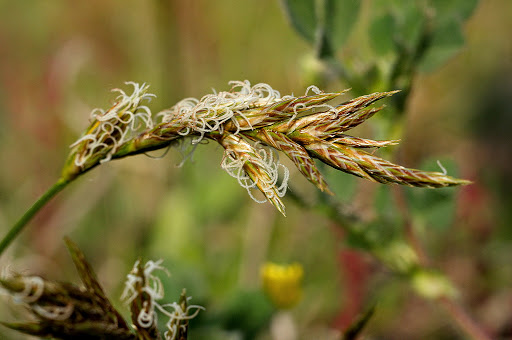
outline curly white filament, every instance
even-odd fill
[[[69,147],[74,147],[83,145],[85,151],[77,155],[75,159],[76,166],[82,166],[93,156],[105,152],[100,161],[100,163],[108,162],[119,146],[125,142],[142,129],[153,128],[153,123],[151,110],[146,106],[140,105],[144,101],[149,101],[156,95],[147,93],[149,86],[145,83],[141,85],[133,82],[126,82],[126,84],[132,85],[134,89],[132,95],[127,95],[122,89],[113,89],[113,91],[121,93],[116,97],[117,102],[112,107],[106,111],[99,109],[94,109],[91,113],[92,124],[87,133]]]
[[[58,321],[63,321],[68,319],[72,314],[74,310],[74,305],[70,303],[65,306],[43,306],[36,304],[32,306],[32,310],[42,317],[46,319]]]
[[[192,319],[198,314],[200,310],[204,310],[204,307],[195,305],[188,306],[185,311],[177,302],[164,305],[160,305],[157,301],[164,297],[164,291],[162,281],[152,273],[158,269],[170,275],[169,273],[161,264],[163,260],[155,261],[147,261],[141,272],[140,267],[140,261],[136,261],[131,272],[127,275],[127,279],[124,291],[121,298],[128,304],[138,297],[142,292],[147,293],[148,300],[143,301],[141,310],[137,316],[137,327],[148,328],[157,324],[157,316],[156,309],[169,318],[169,320],[166,325],[168,330],[165,334],[166,340],[175,339],[177,332],[179,321]],[[173,311],[168,310],[169,306]],[[189,313],[195,309],[195,312]]]
[[[44,291],[44,282],[42,278],[35,276],[30,277],[26,277],[22,278],[24,284],[24,288],[22,292],[12,294],[13,300],[17,303],[27,303],[27,304],[36,302],[42,295]]]
[[[235,152],[227,151],[222,161],[221,166],[229,175],[237,179],[238,183],[246,190],[251,198],[258,203],[264,203],[268,199],[259,200],[253,196],[252,189],[259,184],[259,188],[264,192],[266,197],[274,197],[274,190],[279,178],[279,169],[283,169],[283,178],[281,184],[276,190],[279,197],[284,197],[288,186],[289,174],[288,168],[279,162],[277,155],[273,150],[256,146],[257,154],[252,157],[239,157]],[[268,175],[268,179],[256,179],[256,182],[245,172],[244,167],[248,161]]]
[[[201,306],[197,305],[188,305],[185,311],[178,303],[174,302],[172,303],[159,306],[159,310],[170,319],[167,323],[166,326],[168,330],[164,334],[166,340],[175,340],[178,333],[178,327],[185,327],[184,325],[180,325],[180,321],[192,319],[196,317],[201,310],[205,310],[205,308]],[[174,311],[169,311],[165,308],[172,308]],[[191,298],[192,297],[187,297],[187,303]],[[193,310],[195,310],[192,314],[188,314]]]
[[[246,80],[244,81],[230,81],[229,84],[233,86],[230,91],[216,92],[206,95],[199,100],[194,98],[187,98],[179,102],[168,110],[164,110],[158,114],[164,123],[174,121],[179,123],[185,128],[182,134],[186,135],[193,131],[199,133],[201,136],[193,141],[195,143],[199,142],[206,133],[214,131],[222,131],[223,124],[231,120],[240,130],[239,122],[233,117],[240,116],[247,121],[249,120],[243,115],[242,110],[260,107],[282,100],[280,93],[267,84],[261,83],[251,86],[250,82]],[[253,129],[250,125],[245,129]]]

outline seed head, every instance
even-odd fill
[[[187,296],[184,290],[181,296],[180,301],[162,305],[158,302],[165,296],[161,280],[153,272],[158,269],[169,274],[161,264],[163,260],[153,261],[149,261],[142,265],[139,259],[134,265],[133,269],[127,276],[125,287],[122,297],[127,304],[129,304],[132,312],[132,321],[140,334],[143,334],[149,338],[158,338],[158,325],[157,310],[169,319],[166,324],[167,331],[163,334],[166,340],[182,339],[184,334],[188,333],[188,321],[197,316],[200,310],[204,310],[204,307],[197,305],[188,305],[188,301],[192,298]]]
[[[83,137],[72,145],[73,150],[63,171],[63,179],[69,180],[99,164],[115,158],[120,158],[163,148],[188,137],[194,145],[204,140],[212,140],[220,144],[225,150],[221,166],[244,187],[255,201],[260,202],[252,193],[255,187],[283,214],[285,210],[282,200],[287,188],[288,172],[271,149],[284,153],[310,182],[326,193],[332,194],[313,158],[344,172],[376,182],[434,188],[467,184],[471,182],[448,176],[444,173],[409,169],[382,159],[363,149],[395,145],[397,141],[378,141],[356,137],[346,134],[348,130],[363,123],[383,108],[372,106],[375,102],[392,95],[398,91],[375,93],[355,98],[334,106],[328,103],[347,92],[325,93],[311,85],[303,96],[282,95],[267,84],[261,83],[253,86],[247,81],[231,81],[231,90],[206,95],[200,99],[188,98],[157,114],[155,123],[151,119],[151,111],[145,106],[139,105],[145,100],[149,100],[153,95],[146,93],[148,86],[131,83],[134,87],[134,93],[128,96],[121,89],[117,104],[105,112],[98,110],[92,112],[93,121]]]
[[[133,137],[141,131],[152,128],[153,126],[151,111],[147,106],[141,105],[144,101],[149,101],[156,96],[147,92],[149,85],[143,84],[141,85],[133,82],[126,82],[134,88],[132,95],[127,95],[122,89],[114,89],[111,91],[119,93],[113,106],[105,111],[99,108],[94,109],[91,113],[91,124],[81,138],[80,138],[70,146],[72,150],[65,168],[64,175],[70,177],[75,176],[101,163],[108,162],[112,157],[121,145]]]

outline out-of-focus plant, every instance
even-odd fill
[[[396,89],[400,90],[391,100],[390,114],[381,116],[377,122],[378,129],[395,138],[401,138],[406,104],[417,74],[434,71],[458,53],[464,45],[463,24],[477,6],[478,0],[371,1],[343,0],[281,0],[282,7],[292,27],[311,47],[311,52],[301,61],[302,75],[305,82],[326,85],[338,81],[349,86],[356,95],[373,91]],[[346,230],[349,244],[371,253],[390,269],[408,280],[415,291],[422,297],[439,302],[445,307],[455,324],[474,339],[488,339],[486,335],[455,301],[457,290],[443,274],[431,268],[427,256],[415,234],[413,225],[435,224],[440,228],[447,228],[453,219],[455,206],[453,191],[428,191],[390,190],[386,187],[378,190],[374,197],[376,216],[372,221],[364,221],[358,218],[357,213],[351,215],[343,214],[335,198],[324,198],[318,201],[319,211],[325,212]],[[350,36],[357,27],[359,35]],[[343,54],[344,49],[351,50],[351,54]],[[448,166],[453,172],[453,163],[449,162]],[[358,20],[363,14],[366,20]],[[445,168],[438,162],[442,170],[446,172]],[[294,196],[303,204],[302,198]]]
[[[23,305],[37,321],[23,322],[1,322],[2,325],[26,334],[57,339],[98,339],[153,340],[157,339],[176,340],[187,339],[189,320],[195,317],[203,307],[188,304],[189,298],[184,289],[178,302],[162,305],[157,301],[164,297],[163,285],[160,279],[152,273],[156,270],[164,270],[160,261],[136,262],[133,269],[127,278],[123,299],[130,306],[132,322],[130,326],[113,306],[98,281],[95,273],[76,244],[67,238],[65,241],[83,285],[79,286],[70,283],[50,281],[36,276],[26,276],[18,274],[12,274],[0,279],[2,293],[11,297],[16,304]],[[156,309],[168,319],[165,327],[166,331],[162,335],[158,327]]]
[[[302,266],[300,264],[296,263],[289,265],[282,265],[270,262],[264,265],[261,269],[261,273],[263,289],[268,297],[276,307],[283,309],[289,308],[297,304],[302,297],[302,280],[304,275]]]
[[[357,0],[282,0],[283,9],[295,31],[312,46],[312,53],[304,59],[303,70],[307,83],[323,84],[338,77],[352,87],[352,91],[357,95],[373,91],[381,91],[385,89],[400,89],[401,93],[395,97],[396,114],[402,114],[415,76],[419,72],[431,72],[440,67],[459,52],[464,45],[463,25],[465,20],[471,16],[479,0],[450,0],[396,1],[374,0],[366,2],[367,18],[364,29],[367,35],[350,42],[349,37],[353,30],[360,22],[364,2]],[[344,56],[342,60],[338,60],[338,53],[350,44],[369,45],[362,55]]]

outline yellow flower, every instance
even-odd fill
[[[282,309],[291,308],[299,302],[302,296],[302,289],[301,284],[303,276],[303,267],[298,263],[294,263],[290,265],[280,265],[272,262],[268,262],[261,267],[261,275],[263,283],[263,288],[266,294],[275,306]]]

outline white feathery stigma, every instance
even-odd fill
[[[163,111],[158,114],[161,118],[163,122],[174,122],[183,126],[184,128],[181,134],[187,135],[193,131],[201,135],[192,142],[196,143],[200,141],[205,133],[216,131],[222,132],[222,125],[230,120],[240,129],[238,122],[234,117],[240,116],[248,121],[242,112],[243,110],[265,106],[290,97],[281,97],[280,93],[269,85],[265,83],[261,83],[251,86],[250,82],[246,80],[244,81],[230,81],[229,83],[232,87],[230,91],[215,92],[211,94],[206,95],[199,100],[194,98],[187,98],[179,102],[171,108]],[[244,129],[253,129],[250,126]]]
[[[42,295],[44,291],[44,282],[42,278],[35,276],[31,276],[27,277],[21,277],[24,284],[24,288],[22,292],[10,293],[12,295],[14,302],[19,304],[24,303],[28,304],[36,302]]]
[[[141,274],[139,268],[140,262],[138,259],[134,265],[131,272],[127,275],[127,279],[125,283],[125,288],[122,294],[121,299],[125,301],[125,303],[129,304],[138,296],[139,292],[137,286],[144,284],[141,288],[141,291],[149,294],[154,299],[158,300],[164,297],[164,293],[163,284],[159,277],[152,274],[153,271],[157,270],[161,270],[170,275],[168,271],[160,264],[164,261],[161,259],[157,261],[149,261],[144,265],[144,269]]]
[[[204,310],[204,307],[196,305],[190,305],[184,311],[178,303],[174,302],[170,304],[160,305],[156,300],[161,300],[164,296],[164,291],[162,281],[152,273],[156,270],[161,270],[170,275],[169,272],[160,264],[164,261],[161,259],[157,261],[149,261],[144,265],[142,273],[140,270],[140,260],[136,261],[131,272],[127,275],[127,279],[125,283],[125,288],[121,297],[127,305],[138,297],[141,292],[147,293],[149,299],[142,302],[142,308],[137,317],[137,325],[145,329],[157,324],[157,316],[156,309],[169,318],[167,325],[168,331],[164,334],[167,340],[174,340],[177,333],[177,329],[180,320],[188,320],[194,318],[200,310]],[[191,314],[188,313],[195,308],[195,312]],[[167,309],[172,307],[173,311]]]
[[[132,95],[127,95],[122,89],[113,89],[112,92],[118,92],[119,94],[116,98],[117,102],[112,107],[106,111],[98,108],[91,111],[91,118],[92,122],[88,132],[70,146],[72,147],[79,146],[85,142],[85,151],[77,155],[75,159],[75,165],[80,166],[85,164],[89,158],[98,153],[107,149],[109,150],[99,162],[102,163],[109,161],[119,146],[131,138],[138,132],[144,129],[153,127],[153,124],[151,111],[147,106],[141,105],[143,101],[150,101],[155,95],[146,92],[150,86],[144,83],[142,85],[134,82],[126,82],[127,85],[132,85],[134,89]]]
[[[441,160],[437,160],[437,164],[440,168],[441,169],[441,173],[444,175],[448,175],[446,174],[448,173],[446,168],[444,167],[440,161]]]
[[[25,286],[21,292],[16,292],[8,291],[4,288],[0,289],[1,292],[12,297],[13,301],[17,304],[30,304],[32,310],[40,316],[46,319],[60,321],[68,319],[72,314],[74,310],[74,306],[71,302],[64,306],[41,305],[36,302],[40,299],[44,292],[45,284],[43,278],[36,276],[30,276],[26,277],[19,277]]]
[[[257,203],[264,203],[268,199],[260,200],[253,195],[252,190],[259,184],[266,197],[272,198],[275,194],[273,189],[277,189],[277,195],[282,198],[285,194],[288,186],[289,172],[288,168],[279,162],[277,154],[271,149],[255,145],[256,154],[252,154],[253,157],[247,156],[240,157],[233,151],[227,150],[222,161],[221,166],[229,175],[237,179],[238,183],[247,190],[250,197]],[[248,175],[244,169],[245,162],[249,162],[261,169],[269,176],[268,180],[257,179],[260,183],[256,182]],[[283,179],[281,185],[275,188],[279,177],[279,169],[283,169]],[[243,155],[248,155],[248,153],[243,153]],[[247,150],[250,152],[255,150]]]
[[[162,305],[159,309],[163,314],[170,318],[166,325],[167,330],[164,334],[166,340],[175,340],[178,333],[178,328],[181,327],[183,328],[187,326],[183,325],[180,325],[180,321],[193,319],[197,316],[200,311],[205,309],[204,307],[197,305],[188,305],[184,311],[182,306],[175,302],[170,304]],[[174,311],[169,311],[165,308],[172,308]],[[192,297],[187,297],[187,303],[191,298]],[[194,309],[195,311],[191,313]]]
[[[70,303],[65,306],[43,306],[36,304],[32,306],[32,310],[40,316],[46,319],[58,321],[63,321],[68,319],[72,314],[74,310],[74,305]]]

